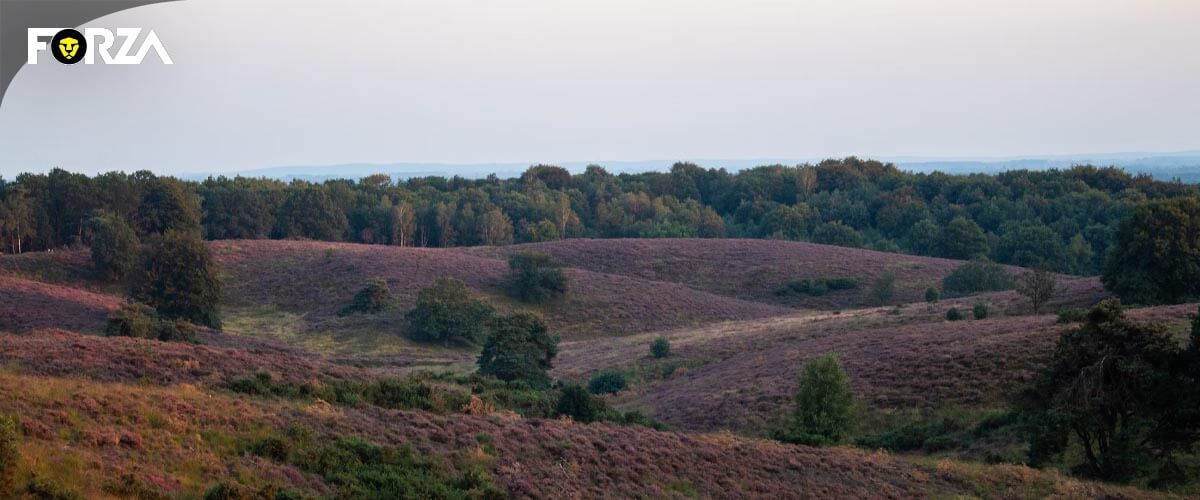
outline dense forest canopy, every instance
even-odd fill
[[[760,167],[733,172],[678,162],[669,172],[612,175],[598,165],[574,176],[559,166],[536,165],[516,179],[419,177],[397,182],[385,175],[318,183],[251,178],[212,177],[202,182],[187,182],[142,171],[131,174],[112,172],[92,177],[56,169],[46,174],[21,174],[13,181],[0,180],[0,245],[5,253],[90,244],[94,236],[93,218],[103,215],[124,218],[140,235],[193,226],[198,217],[206,239],[259,238],[293,238],[410,246],[496,245],[577,237],[615,238],[624,237],[779,238],[953,258],[987,257],[998,262],[1029,266],[1044,264],[1057,271],[1091,275],[1100,271],[1118,223],[1144,201],[1196,195],[1198,186],[1131,175],[1119,169],[1078,166],[1067,170],[1011,171],[995,175],[918,174],[901,171],[893,165],[851,157],[812,165]]]

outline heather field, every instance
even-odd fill
[[[864,430],[951,413],[971,425],[1006,406],[1045,363],[1065,325],[1058,322],[1057,311],[1087,307],[1108,296],[1096,278],[1057,276],[1057,292],[1038,316],[1016,291],[992,292],[926,303],[921,294],[963,262],[783,241],[780,240],[576,240],[492,248],[432,249],[301,241],[229,240],[209,243],[225,288],[220,305],[224,329],[199,328],[196,343],[103,336],[106,317],[125,301],[120,288],[93,278],[86,250],[0,257],[0,414],[20,415],[21,440],[17,482],[32,485],[29,497],[136,498],[200,498],[219,484],[236,485],[255,495],[281,490],[307,497],[348,496],[336,478],[303,460],[357,436],[373,447],[419,457],[421,470],[439,477],[482,477],[495,494],[517,498],[1045,498],[1155,498],[1167,493],[1077,480],[1058,470],[999,464],[986,457],[1019,449],[1010,437],[990,437],[974,448],[890,453],[867,446],[810,447],[771,439],[793,409],[797,381],[804,363],[826,352],[837,352],[860,403]],[[563,337],[551,374],[563,381],[584,383],[599,373],[618,371],[627,377],[630,387],[601,399],[619,411],[637,411],[662,424],[651,426],[552,418],[554,404],[472,379],[478,347],[417,343],[404,336],[418,291],[444,277],[460,278],[473,296],[503,312],[532,310],[544,315],[551,330]],[[537,304],[524,304],[505,295],[506,256],[525,249],[548,253],[563,263],[570,289],[564,297]],[[891,305],[875,306],[866,286],[815,297],[780,296],[776,290],[795,280],[838,277],[868,282],[884,271],[895,272],[898,287]],[[383,311],[341,316],[339,310],[371,279],[383,279],[393,295]],[[1194,304],[1133,309],[1129,316],[1162,323],[1183,338]],[[979,302],[989,307],[989,318],[946,321],[950,307],[969,312]],[[648,348],[659,336],[670,340],[670,356],[656,360]],[[416,380],[389,390],[388,380]]]

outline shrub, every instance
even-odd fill
[[[651,345],[650,349],[652,357],[659,359],[667,357],[670,353],[670,342],[665,336],[661,336],[656,338]]]
[[[808,362],[803,369],[796,397],[796,408],[793,421],[792,436],[794,440],[808,444],[836,444],[845,440],[853,427],[855,398],[850,387],[848,378],[842,369],[837,353],[827,353]]]
[[[140,338],[155,339],[165,341],[197,342],[196,330],[194,326],[182,320],[176,319],[162,319],[154,308],[138,302],[127,302],[116,311],[109,314],[105,330],[106,336],[123,336]]]
[[[610,394],[618,392],[627,388],[627,380],[625,375],[619,372],[611,371],[599,374],[590,379],[588,386],[588,390],[593,394]]]
[[[552,361],[557,353],[558,336],[551,336],[545,323],[540,316],[532,313],[523,312],[494,318],[488,324],[489,333],[478,361],[480,374],[493,376],[501,380],[510,381],[519,380],[524,381],[535,387],[544,387],[549,385],[549,377],[547,372],[552,366]]]
[[[1079,308],[1068,308],[1059,312],[1057,323],[1064,324],[1066,323],[1081,322],[1086,319],[1086,311]]]
[[[895,281],[896,277],[894,272],[890,271],[886,271],[878,277],[872,285],[871,294],[878,305],[885,305],[892,301],[895,290]]]
[[[974,319],[979,320],[986,319],[989,315],[989,308],[987,304],[983,302],[976,302],[972,309]]]
[[[390,290],[386,282],[382,280],[376,279],[370,281],[354,295],[350,302],[345,305],[338,313],[343,316],[358,313],[372,314],[380,312],[386,309],[392,298]]]
[[[940,299],[940,293],[937,287],[933,286],[929,286],[926,290],[924,295],[925,301],[931,304],[937,303]]]
[[[12,493],[18,464],[20,460],[20,443],[22,436],[20,427],[16,418],[5,415],[0,415],[0,495],[6,496]]]
[[[946,312],[945,318],[949,321],[958,321],[964,318],[961,313],[956,307],[952,307]]]
[[[487,320],[494,314],[494,309],[481,301],[472,298],[466,285],[462,281],[451,278],[441,278],[433,286],[422,289],[418,294],[416,305],[407,315],[409,322],[408,336],[414,340],[438,342],[445,344],[453,342],[475,344],[482,340]]]
[[[508,262],[509,272],[505,279],[506,288],[511,296],[524,302],[538,302],[562,296],[567,292],[567,280],[559,264],[554,261],[548,254],[523,252],[511,255]]]
[[[583,387],[576,385],[569,385],[563,389],[556,406],[556,415],[561,416],[568,416],[577,421],[586,423],[600,420],[605,407],[604,403],[590,394]]]
[[[410,379],[382,379],[370,386],[365,396],[371,403],[381,407],[393,409],[412,409],[433,410],[433,389],[427,384]]]
[[[98,275],[105,279],[115,281],[127,275],[135,268],[138,257],[138,248],[140,243],[135,232],[123,218],[110,214],[103,214],[92,218],[93,237],[91,244],[91,256],[94,269]]]
[[[221,287],[216,266],[206,245],[196,233],[176,230],[171,230],[151,244],[144,257],[142,268],[132,275],[131,298],[154,308],[161,317],[168,319],[180,319],[218,329],[220,325],[218,310],[221,293]]]
[[[105,331],[106,336],[121,336],[141,338],[156,338],[156,326],[159,321],[157,311],[145,304],[137,302],[126,302],[117,310],[108,315]]]
[[[958,267],[944,278],[942,284],[942,290],[949,298],[983,292],[1000,291],[1013,289],[1015,285],[1013,278],[1002,266],[984,259],[974,259]]]
[[[813,278],[793,281],[776,291],[776,295],[782,296],[795,294],[813,296],[821,296],[834,291],[846,290],[858,288],[859,284],[856,278],[841,277],[839,278]]]

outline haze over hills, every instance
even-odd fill
[[[590,165],[601,165],[613,174],[655,171],[667,171],[675,162],[686,161],[708,168],[725,168],[732,171],[772,164],[793,165],[819,162],[826,158],[846,155],[831,155],[824,157],[772,157],[741,159],[708,159],[534,162],[454,163],[423,162],[359,163],[281,166],[224,172],[192,173],[182,174],[181,179],[201,180],[213,175],[313,180],[340,178],[359,178],[378,173],[384,173],[400,179],[428,176],[483,178],[493,174],[502,178],[518,177],[532,164],[541,163],[558,165],[578,174]],[[1044,170],[1054,168],[1068,168],[1075,165],[1116,166],[1133,173],[1144,173],[1163,181],[1177,179],[1187,183],[1200,182],[1200,149],[1174,152],[1131,152],[989,157],[983,156],[862,156],[896,164],[902,170],[926,173],[937,171],[954,174],[995,173],[1011,170]]]

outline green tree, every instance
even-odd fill
[[[181,319],[219,329],[221,324],[218,309],[221,292],[221,286],[216,266],[207,247],[195,231],[168,230],[161,238],[156,238],[146,249],[141,268],[131,275],[130,297],[156,309],[161,316],[168,319]]]
[[[958,321],[963,319],[962,313],[955,307],[951,307],[946,313],[945,318],[949,321]]]
[[[602,401],[592,396],[589,392],[579,385],[574,384],[564,387],[556,405],[556,414],[560,416],[568,416],[577,421],[587,423],[594,422],[602,419],[604,406]]]
[[[415,340],[437,342],[448,344],[452,342],[470,344],[478,343],[484,337],[486,321],[494,315],[494,309],[486,303],[472,298],[466,285],[462,281],[451,278],[441,278],[434,285],[424,288],[418,292],[416,305],[407,315],[409,322],[409,337]]]
[[[350,302],[345,305],[340,309],[338,314],[343,316],[358,313],[373,314],[385,310],[392,301],[392,295],[386,281],[379,279],[371,280],[351,298]]]
[[[973,221],[964,217],[960,216],[953,219],[941,233],[940,250],[940,256],[958,259],[968,259],[987,254],[988,250],[987,238],[982,229]]]
[[[1165,201],[1152,202],[1138,207],[1132,215],[1118,226],[1114,244],[1108,255],[1101,279],[1106,288],[1126,302],[1141,304],[1164,303],[1181,303],[1200,296],[1200,200],[1193,198],[1182,198]]]
[[[855,416],[855,398],[849,383],[849,379],[842,369],[838,355],[834,353],[827,353],[809,361],[803,369],[796,396],[796,406],[792,431],[794,439],[809,444],[821,445],[842,443],[851,434]]]
[[[1128,480],[1162,457],[1164,451],[1189,446],[1196,441],[1195,432],[1180,432],[1187,421],[1174,419],[1184,395],[1194,391],[1177,372],[1184,364],[1180,362],[1182,350],[1163,325],[1134,323],[1126,318],[1118,300],[1106,300],[1090,311],[1083,326],[1063,332],[1050,361],[1024,396],[1023,401],[1030,426],[1030,462],[1037,466],[1063,453],[1072,438],[1081,449],[1085,467],[1090,475],[1108,480]]]
[[[541,242],[558,240],[560,236],[557,227],[553,222],[544,219],[537,222],[527,225],[525,229],[525,240],[531,242]]]
[[[652,357],[659,359],[667,357],[670,353],[670,344],[668,339],[664,336],[657,337],[651,345],[651,353]]]
[[[348,223],[345,213],[335,202],[324,187],[304,184],[293,184],[280,210],[274,233],[276,237],[292,239],[309,239],[327,241],[340,241],[347,231]]]
[[[989,316],[989,308],[987,304],[983,302],[977,302],[973,307],[973,315],[976,320],[980,320],[985,319]]]
[[[199,232],[201,228],[200,201],[196,193],[174,178],[156,177],[149,181],[142,198],[137,214],[137,225],[142,235],[161,234],[171,230]]]
[[[940,292],[936,286],[931,286],[926,289],[924,296],[925,301],[931,305],[937,303],[940,299]]]
[[[854,228],[839,221],[832,221],[819,226],[813,231],[812,241],[816,243],[834,245],[848,247],[860,248],[864,246],[864,241],[861,235]]]
[[[101,214],[92,219],[93,236],[91,244],[91,255],[94,269],[97,274],[108,280],[119,280],[133,270],[137,262],[140,243],[135,232],[124,219],[112,214]]]
[[[509,272],[505,279],[510,295],[524,302],[538,302],[562,296],[567,292],[567,280],[562,271],[561,266],[548,255],[539,253],[523,252],[511,255],[508,260]]]
[[[589,380],[588,387],[588,391],[594,394],[611,394],[624,390],[627,386],[627,381],[626,377],[623,373],[615,371],[607,371],[596,375]]]
[[[1042,306],[1054,296],[1057,286],[1054,276],[1045,266],[1041,266],[1025,273],[1018,282],[1016,288],[1017,292],[1030,300],[1034,314],[1040,314]]]
[[[942,289],[948,297],[956,297],[981,292],[1008,290],[1014,288],[1015,283],[1013,278],[1004,267],[985,259],[981,258],[972,260],[958,267],[945,277],[942,282]]]
[[[522,380],[537,388],[543,388],[549,385],[548,370],[552,368],[552,362],[557,353],[559,337],[550,335],[544,320],[534,313],[520,312],[511,315],[494,317],[488,323],[489,333],[478,361],[479,373],[507,381]]]
[[[879,275],[872,285],[871,291],[871,295],[878,305],[886,305],[892,301],[895,293],[895,283],[896,277],[894,271],[886,271]]]

